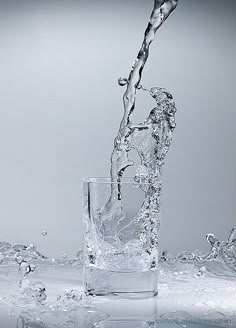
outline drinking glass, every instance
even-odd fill
[[[161,182],[150,183],[139,181],[135,181],[134,178],[123,178],[121,182],[111,182],[111,178],[89,178],[83,180],[83,216],[85,228],[84,245],[84,287],[87,294],[94,295],[114,295],[122,297],[151,297],[157,295],[158,242],[159,238],[160,206]]]

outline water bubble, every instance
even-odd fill
[[[44,237],[48,235],[46,234],[48,234],[46,230],[45,230],[41,232],[41,235]]]

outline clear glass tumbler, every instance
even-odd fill
[[[161,188],[161,184],[157,181],[155,186],[151,183],[135,182],[133,178],[123,178],[121,183],[113,182],[108,178],[90,178],[83,181],[83,202],[85,230],[84,261],[84,287],[86,292],[91,295],[117,295],[123,297],[151,297],[157,295],[157,277],[160,204]]]

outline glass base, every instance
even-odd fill
[[[104,270],[93,266],[84,266],[84,282],[85,292],[90,295],[99,296],[115,297],[126,298],[138,299],[155,297],[158,293],[157,288],[157,270],[152,270],[140,272],[121,272]]]

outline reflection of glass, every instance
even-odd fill
[[[91,308],[85,307],[87,308],[80,308],[76,310],[68,311],[49,311],[45,310],[41,312],[39,311],[25,311],[21,313],[17,320],[16,328],[56,328],[87,328],[100,327],[96,325],[101,321],[106,320],[109,316],[105,313],[101,311]]]
[[[85,233],[84,279],[84,284],[86,292],[93,295],[112,295],[142,297],[148,297],[157,295],[157,272],[158,250],[159,216],[159,201],[153,202],[149,195],[153,197],[151,184],[134,182],[134,178],[123,178],[121,183],[111,182],[109,178],[92,178],[84,180],[84,211]],[[111,190],[118,190],[121,196],[119,200],[111,201]]]
[[[97,328],[155,328],[155,322],[151,321],[141,321],[131,320],[133,321],[127,320],[122,320],[118,321],[114,320],[114,321],[111,320],[109,321],[102,322],[97,325]]]

